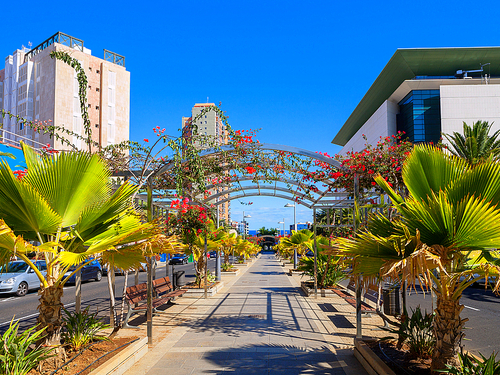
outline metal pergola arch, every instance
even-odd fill
[[[354,173],[354,191],[349,200],[347,193],[333,193],[328,189],[319,192],[319,197],[314,200],[301,193],[299,199],[306,199],[313,203],[307,204],[294,198],[299,197],[296,190],[281,188],[277,186],[277,182],[287,182],[286,178],[276,180],[274,187],[257,185],[245,188],[240,185],[242,181],[253,181],[254,179],[247,176],[236,177],[225,182],[237,182],[241,187],[231,191],[236,192],[243,190],[244,194],[224,199],[213,204],[218,205],[230,200],[253,196],[268,196],[286,199],[313,209],[314,223],[317,209],[340,208],[353,208],[353,213],[359,206],[359,188],[358,175]],[[249,145],[242,145],[243,148],[252,148],[264,151],[280,151],[307,157],[313,160],[318,160],[341,170],[347,170],[337,160],[315,152],[295,147],[276,144],[260,143]],[[153,203],[152,179],[168,172],[173,168],[174,163],[170,162],[159,167],[148,176],[147,191],[148,220],[152,220]],[[152,343],[152,276],[148,274],[148,296],[147,325],[148,341]],[[361,337],[361,284],[359,276],[356,287],[356,309],[357,337]],[[203,157],[215,156],[224,151],[230,151],[236,149],[232,146],[224,145],[220,147],[221,151],[210,149],[204,150],[199,154]],[[315,295],[317,299],[317,257],[316,228],[315,224],[314,237]],[[306,184],[288,179],[291,185],[300,187]],[[276,193],[276,191],[292,193],[292,197]],[[216,193],[217,197],[229,194],[228,190],[221,193]],[[209,188],[217,188],[222,184],[211,184]],[[215,198],[202,200],[202,203],[206,204]],[[330,180],[320,181],[327,185],[332,184]],[[356,221],[353,216],[353,228],[356,232]],[[270,190],[274,190],[274,194],[264,192],[260,190]],[[256,188],[258,192],[247,193],[246,190],[255,190]],[[342,199],[328,199],[326,198],[344,198]]]
[[[245,145],[240,146],[241,148],[256,149],[264,151],[266,150],[271,151],[282,151],[288,153],[296,154],[318,160],[343,170],[346,169],[341,164],[341,163],[336,160],[318,153],[308,150],[295,147],[276,144],[264,143],[257,143],[259,144]],[[214,156],[219,154],[224,151],[231,151],[236,149],[233,146],[227,145],[220,146],[221,151],[213,149],[208,149],[201,152],[199,156]],[[151,177],[156,177],[172,169],[174,163],[170,162],[158,168]]]

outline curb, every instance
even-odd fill
[[[131,345],[103,364],[96,369],[92,371],[92,375],[122,375],[144,356],[148,351],[148,338],[144,337]]]
[[[354,340],[355,349],[354,350],[354,355],[365,369],[370,375],[397,375],[367,346],[363,340],[356,338]]]

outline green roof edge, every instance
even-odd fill
[[[447,47],[445,48],[399,48],[394,54],[368,90],[332,141],[332,143],[343,146],[347,143],[373,114],[405,80],[412,79],[418,75],[433,75],[437,76],[452,75],[459,69],[477,69],[479,63],[491,63],[489,72],[493,75],[500,76],[500,47]],[[495,61],[485,61],[489,59]]]

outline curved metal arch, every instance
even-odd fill
[[[295,181],[287,178],[261,178],[257,175],[257,181],[272,181],[281,182],[300,187],[301,188],[307,188],[307,184],[300,182]],[[228,184],[236,182],[247,181],[254,181],[256,176],[250,177],[252,176],[245,176],[247,177],[233,178],[223,182]],[[216,188],[221,186],[217,184],[206,185],[206,190],[214,189]],[[328,193],[328,189],[324,190],[318,189],[317,194]],[[326,183],[331,181],[321,181]]]
[[[336,160],[312,151],[290,146],[276,144],[264,143],[258,143],[260,144],[244,145],[240,146],[243,148],[255,148],[260,150],[279,151],[295,154],[308,157],[312,159],[315,159],[333,166],[339,169],[345,170],[341,163]],[[152,178],[165,173],[173,167],[173,161],[160,167],[153,173]],[[208,156],[220,154],[220,151],[213,149],[208,149],[201,152],[199,156]],[[231,151],[236,149],[232,146],[224,145],[220,147],[222,151]]]
[[[232,196],[226,199],[221,200],[215,203],[213,203],[214,206],[218,206],[223,203],[237,199],[243,198],[247,198],[253,196],[261,196],[276,197],[286,199],[298,204],[300,204],[310,209],[314,207],[311,205],[304,203],[304,201],[300,201],[300,200],[295,201],[294,197],[287,196],[280,194],[274,194],[263,192],[259,192],[261,193],[252,193],[245,195],[240,195]]]
[[[301,199],[305,199],[311,202],[315,202],[315,199],[311,199],[304,194],[297,191],[281,187],[274,186],[274,187],[255,185],[245,186],[229,190],[226,190],[210,196],[202,201],[203,203],[207,203],[221,196],[227,195],[236,192],[250,190],[268,190],[279,191],[293,194],[293,196]]]

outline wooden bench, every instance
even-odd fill
[[[125,297],[128,307],[127,315],[123,324],[124,328],[138,328],[128,325],[128,320],[133,312],[147,311],[147,283],[142,283],[137,285],[131,286],[126,288],[126,292]],[[169,296],[161,296],[159,297],[153,298],[152,304],[153,310],[167,302],[172,298]]]
[[[182,295],[188,291],[180,289],[174,290],[171,282],[168,276],[162,278],[153,280],[153,286],[156,296],[167,297],[174,299]]]
[[[377,285],[370,284],[368,288],[362,298],[363,298],[361,305],[361,312],[368,314],[380,311],[380,308],[383,302],[380,298],[379,293],[379,289]],[[349,295],[343,298],[344,299],[356,309],[356,298]],[[356,294],[356,287],[355,283],[353,279],[351,279],[347,287],[347,289],[352,291]],[[374,308],[365,301],[368,300],[376,304],[376,308]]]

